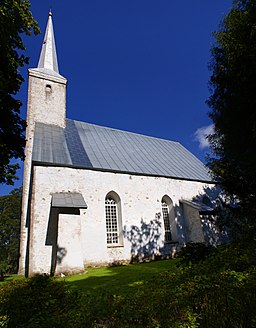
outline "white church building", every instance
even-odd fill
[[[220,234],[212,221],[207,219],[213,209],[206,193],[214,188],[206,166],[179,143],[78,121],[66,118],[66,79],[59,74],[52,21],[52,16],[50,12],[38,67],[29,70],[28,105],[27,109],[26,154],[24,174],[20,250],[19,274],[32,275],[38,273],[61,274],[83,272],[86,266],[125,263],[160,257],[172,257],[178,247],[184,246],[188,242],[220,242]]]

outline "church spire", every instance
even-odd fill
[[[44,41],[43,43],[39,61],[38,64],[38,68],[41,68],[46,69],[52,71],[56,73],[59,73],[57,58],[56,48],[55,43],[53,26],[52,19],[52,13],[50,9],[49,14],[48,21],[45,34]]]

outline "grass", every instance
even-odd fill
[[[184,259],[160,261],[123,266],[115,266],[96,268],[89,268],[85,274],[55,279],[45,276],[36,276],[30,279],[12,281],[0,287],[0,302],[3,306],[0,315],[5,328],[14,327],[62,327],[69,328],[96,327],[115,328],[146,327],[159,328],[172,327],[189,328],[202,327],[213,328],[220,327],[227,328],[256,327],[256,260],[255,253],[256,241],[249,241],[221,246],[213,252],[209,250],[204,250],[206,256],[202,256],[202,249],[197,245],[192,253],[188,247]]]
[[[88,293],[88,291],[92,294],[97,294],[97,291],[101,293],[105,291],[112,294],[127,295],[134,292],[134,287],[142,286],[147,282],[154,279],[157,276],[163,272],[172,270],[174,273],[177,269],[176,266],[177,260],[171,259],[173,260],[166,260],[158,261],[136,264],[132,264],[120,266],[111,266],[92,268],[93,267],[87,269],[84,274],[80,274],[71,276],[67,276],[64,278],[58,278],[59,281],[65,281],[70,287],[78,289],[83,293]],[[24,278],[23,276],[17,275],[10,275],[4,277],[3,281],[0,281],[0,285],[5,283]]]
[[[146,263],[126,265],[127,266],[112,266],[97,268],[88,268],[85,274],[76,275],[63,278],[71,287],[80,289],[80,291],[88,293],[88,291],[95,293],[104,291],[104,290],[112,294],[125,295],[130,294],[134,292],[134,287],[142,286],[147,282],[151,280],[162,272],[171,270],[173,271],[177,270],[176,266],[177,260],[167,260],[163,261],[158,261]]]
[[[1,280],[0,278],[0,285],[4,283],[9,282],[20,279],[23,279],[24,277],[20,275],[14,274],[10,275],[8,275],[4,276]]]

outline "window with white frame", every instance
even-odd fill
[[[114,198],[107,196],[105,200],[105,206],[106,222],[106,226],[107,244],[108,246],[121,244],[120,243],[120,238],[119,233],[120,229],[119,224],[120,226],[118,215],[119,214],[118,205]]]
[[[172,241],[171,226],[169,210],[169,207],[167,203],[163,200],[162,201],[162,212],[164,225],[165,235],[165,242],[169,242]]]

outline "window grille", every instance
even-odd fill
[[[114,199],[110,197],[107,197],[105,201],[106,221],[107,240],[107,244],[118,244],[119,242],[118,216],[118,212],[117,205]]]
[[[169,212],[169,208],[166,202],[162,201],[162,211],[164,224],[165,234],[165,241],[168,242],[172,240],[171,231],[170,219]]]

